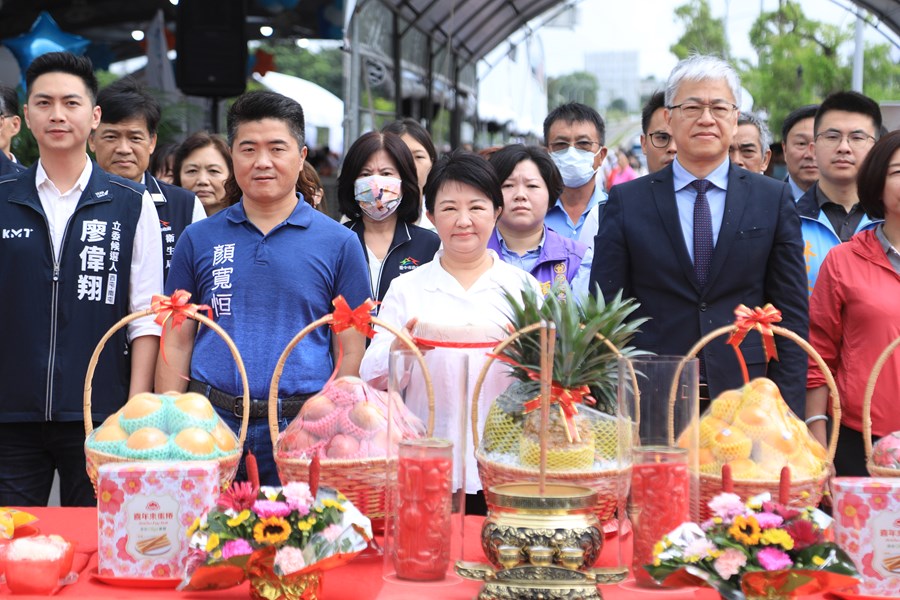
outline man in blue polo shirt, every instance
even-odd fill
[[[234,177],[243,194],[240,202],[187,228],[177,244],[166,284],[167,294],[182,288],[192,293],[192,301],[212,306],[215,320],[231,335],[240,351],[248,374],[252,401],[246,446],[257,457],[262,484],[278,484],[266,418],[268,386],[279,356],[293,336],[307,324],[333,311],[332,300],[342,294],[352,308],[364,302],[369,293],[367,264],[355,234],[310,206],[294,189],[306,156],[303,110],[298,103],[277,93],[258,91],[242,95],[228,112],[228,136],[234,160]],[[195,340],[196,322],[190,321],[165,333],[165,360],[160,356],[156,376],[156,391],[192,389],[207,395],[222,418],[237,431],[243,391],[240,376],[225,344],[208,328],[201,329]],[[294,417],[307,397],[319,391],[331,375],[340,348],[343,355],[337,375],[356,375],[365,349],[365,336],[352,329],[333,336],[328,328],[319,327],[307,335],[288,358],[279,386],[281,427]],[[190,385],[181,375],[190,372]]]
[[[597,111],[583,104],[572,102],[557,107],[549,113],[543,124],[545,142],[548,150],[562,177],[564,188],[555,204],[550,207],[545,218],[546,225],[562,236],[582,242],[593,250],[594,238],[598,230],[602,206],[608,199],[595,175],[606,157],[605,136],[605,123]]]

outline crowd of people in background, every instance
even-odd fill
[[[607,149],[605,121],[594,108],[577,103],[561,104],[546,115],[542,145],[511,144],[479,154],[460,149],[439,156],[427,130],[415,119],[402,119],[354,140],[340,164],[330,148],[308,155],[302,104],[274,92],[249,92],[238,98],[228,112],[226,136],[196,131],[178,144],[156,144],[161,108],[152,95],[128,77],[99,90],[89,59],[53,52],[35,59],[26,73],[24,119],[38,145],[40,158],[26,169],[10,151],[10,140],[22,129],[16,90],[0,88],[0,279],[0,330],[14,343],[0,351],[0,373],[7,383],[0,412],[0,505],[45,505],[55,470],[59,472],[63,505],[94,504],[84,467],[81,389],[89,358],[99,338],[125,314],[149,307],[151,295],[186,289],[195,303],[207,305],[240,349],[249,376],[252,407],[246,448],[257,456],[262,484],[277,484],[266,418],[268,386],[279,353],[298,330],[333,310],[332,300],[340,295],[354,308],[372,297],[379,315],[414,340],[421,325],[486,331],[504,319],[505,295],[526,290],[564,294],[573,302],[595,293],[608,300],[621,293],[640,302],[635,317],[650,317],[632,342],[639,350],[682,356],[702,336],[732,321],[735,307],[774,304],[782,313],[781,325],[810,340],[836,378],[843,412],[836,464],[840,475],[865,474],[860,389],[881,350],[900,334],[900,134],[884,132],[878,104],[859,93],[842,91],[790,113],[780,130],[788,176],[782,181],[766,176],[773,140],[768,125],[755,114],[740,111],[741,83],[731,64],[711,56],[693,56],[678,63],[663,89],[650,97],[641,114],[640,159],[628,148]],[[94,379],[93,419],[100,423],[136,392],[198,391],[206,395],[224,420],[237,429],[242,399],[241,379],[226,347],[192,321],[166,331],[163,355],[159,327],[145,318],[117,335],[101,358]],[[353,328],[333,336],[323,327],[305,337],[288,360],[278,392],[282,428],[332,375],[360,375],[374,385],[384,385],[393,336],[380,329],[370,343]],[[778,340],[778,361],[766,362],[760,337],[751,333],[741,347],[751,376],[772,376],[790,406],[823,444],[831,423],[823,374],[798,346]],[[701,402],[741,384],[740,369],[730,347],[708,345],[700,353]],[[899,358],[885,366],[871,405],[875,438],[900,429],[900,415],[892,406],[900,388]],[[337,178],[336,198],[325,199],[323,179]],[[471,350],[469,373],[477,373],[486,356]],[[486,394],[503,390],[499,374],[486,385]],[[340,212],[342,223],[323,212],[329,204]],[[466,492],[478,494],[477,474]]]

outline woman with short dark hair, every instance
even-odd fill
[[[866,383],[879,354],[900,335],[900,177],[900,130],[885,136],[872,147],[859,170],[857,182],[859,199],[869,217],[885,219],[873,229],[863,231],[829,251],[821,267],[810,301],[810,342],[821,355],[834,376],[841,403],[841,418],[838,447],[834,462],[837,476],[868,476],[862,436],[862,406]],[[900,394],[900,354],[894,353],[881,372],[872,398],[871,415],[873,440],[900,429],[900,413],[897,409],[897,399]],[[815,437],[824,444],[829,400],[824,377],[817,365],[810,360],[807,386],[806,421]]]
[[[418,182],[412,156],[404,142],[397,136],[390,133],[368,132],[356,140],[346,154],[338,181],[338,200],[340,211],[351,220],[346,225],[358,235],[368,261],[373,298],[380,301],[386,294],[391,281],[398,276],[431,261],[441,242],[437,235],[415,225],[420,209]]]
[[[497,176],[486,160],[470,152],[456,151],[437,160],[424,187],[428,218],[433,222],[443,245],[432,262],[407,275],[395,279],[383,301],[379,318],[403,330],[424,351],[437,395],[449,399],[447,386],[458,380],[459,373],[447,372],[454,363],[448,353],[466,353],[468,365],[468,386],[471,391],[487,357],[485,352],[507,333],[509,307],[504,291],[516,295],[526,288],[536,291],[540,288],[531,275],[502,261],[486,246],[504,204]],[[458,406],[441,405],[435,417],[435,436],[449,439],[458,445],[466,438],[466,491],[473,495],[481,489],[472,449],[471,432],[467,426],[460,432]],[[389,353],[395,338],[389,332],[378,329],[362,361],[359,375],[374,386],[385,387],[389,366]],[[495,363],[486,377],[481,396],[477,399],[482,428],[492,399],[505,390],[511,382],[506,369]],[[416,389],[406,395],[417,400],[425,398],[424,389]],[[461,470],[454,475],[457,482]]]
[[[593,253],[586,244],[561,236],[543,223],[552,199],[559,197],[563,187],[562,179],[556,166],[546,150],[540,147],[515,144],[499,149],[490,156],[490,163],[500,180],[504,203],[504,208],[487,246],[496,252],[503,261],[516,266],[532,274],[541,285],[545,295],[554,284],[566,284],[579,296],[587,295]]]
[[[175,153],[173,164],[173,184],[195,193],[200,200],[208,217],[240,200],[240,191],[234,186],[235,194],[229,194],[226,190],[227,184],[232,178],[233,166],[230,151],[227,144],[220,136],[201,131],[193,134],[180,144]]]

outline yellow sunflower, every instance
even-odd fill
[[[760,527],[754,516],[748,516],[738,515],[734,520],[732,526],[728,529],[728,533],[735,541],[748,545],[755,545],[759,543],[760,539]]]
[[[275,545],[283,542],[287,540],[291,534],[292,530],[290,524],[284,518],[273,516],[257,522],[253,529],[254,539],[257,543]]]

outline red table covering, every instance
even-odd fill
[[[76,598],[114,598],[129,599],[176,598],[203,600],[227,600],[248,598],[248,584],[229,589],[212,592],[176,592],[170,589],[148,589],[133,587],[119,587],[100,582],[90,576],[97,569],[97,511],[93,508],[26,508],[40,518],[36,524],[43,534],[58,534],[78,543],[73,569],[80,573],[77,583],[57,589],[56,596]],[[458,600],[471,600],[478,595],[481,583],[463,580],[453,585],[442,583],[420,584],[403,584],[385,581],[382,577],[383,559],[379,558],[358,559],[343,567],[329,571],[325,574],[322,600]],[[632,580],[622,584],[601,586],[601,591],[605,600],[680,600],[684,599],[717,600],[718,594],[708,588],[687,588],[672,590],[648,590],[635,587]],[[480,545],[481,517],[468,517],[466,521],[465,540],[465,559],[480,562],[485,561]],[[607,543],[599,564],[616,565],[618,551],[615,543]],[[0,585],[0,596],[11,596],[9,589],[4,585]],[[35,596],[16,596],[16,598],[39,598]]]

